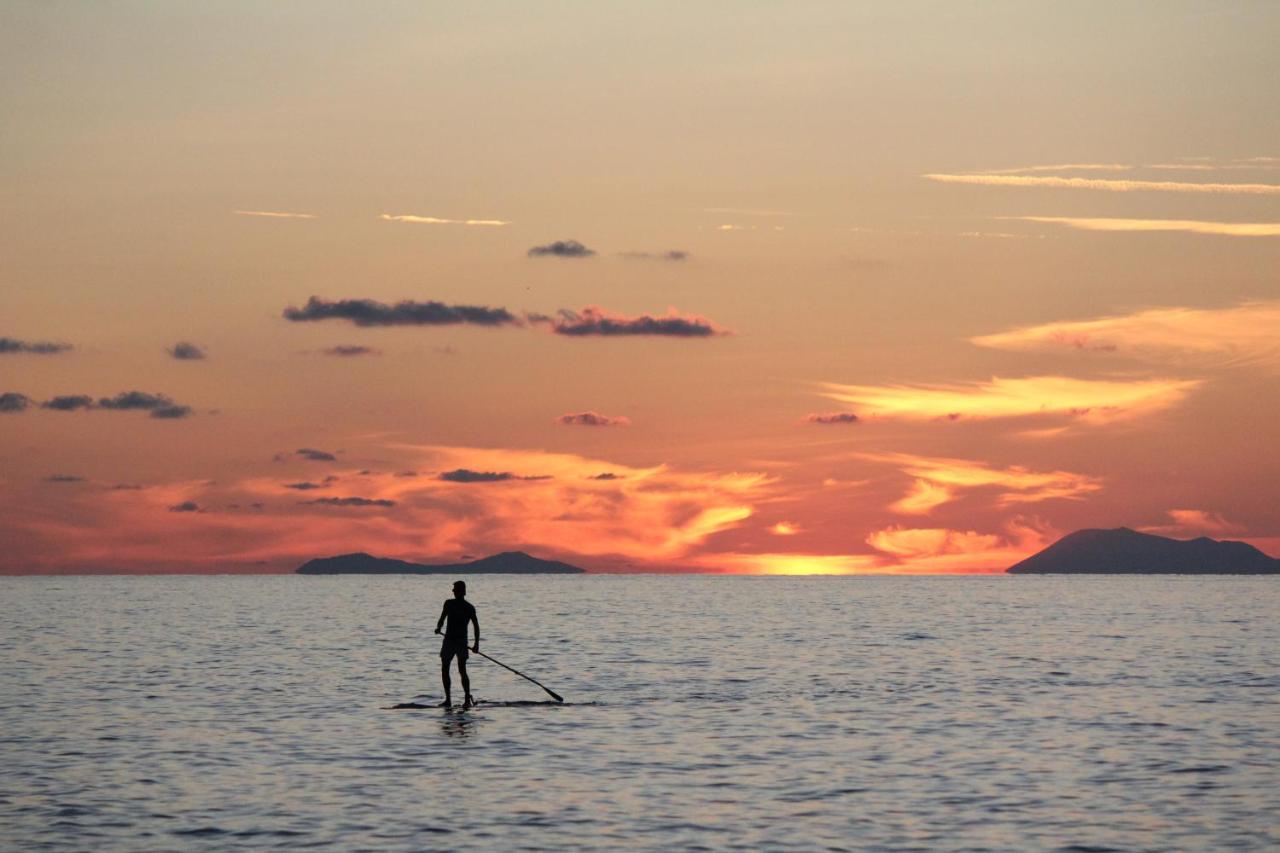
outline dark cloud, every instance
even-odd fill
[[[84,477],[75,475],[56,474],[45,477],[45,482],[54,483],[79,483],[87,481]]]
[[[70,344],[54,342],[29,342],[0,336],[0,354],[37,354],[42,355],[55,354],[71,350],[73,348]]]
[[[178,419],[187,417],[192,414],[193,410],[189,406],[181,405],[172,405],[155,408],[150,413],[150,417],[161,419]]]
[[[309,505],[348,506],[373,506],[390,507],[395,506],[395,501],[382,499],[371,499],[360,497],[326,497],[304,502],[303,503]]]
[[[450,471],[444,472],[439,475],[438,479],[450,482],[467,483],[505,481],[516,479],[515,475],[509,472],[484,472],[467,469],[457,469]]]
[[[100,398],[97,403],[98,407],[113,410],[155,410],[175,406],[174,401],[162,394],[154,394],[133,390],[135,391],[121,392],[110,398]]]
[[[552,329],[556,334],[572,336],[641,336],[704,337],[728,334],[706,319],[691,315],[681,315],[674,311],[664,316],[641,315],[633,317],[611,314],[596,306],[588,306],[580,312],[561,311],[559,319],[551,321]]]
[[[520,325],[520,319],[503,308],[494,308],[482,306],[450,305],[435,301],[419,302],[407,300],[390,305],[366,299],[353,299],[330,301],[312,296],[303,308],[289,307],[283,311],[284,318],[296,322],[316,321],[330,319],[348,320],[358,326],[424,325],[430,326],[468,324],[485,326]]]
[[[527,251],[528,257],[543,257],[580,258],[591,257],[597,253],[576,240],[559,240],[544,245],[534,246]]]
[[[633,251],[623,252],[619,253],[621,257],[634,260],[656,260],[672,262],[677,262],[686,260],[689,256],[688,252],[681,250],[669,250],[664,252]]]
[[[336,456],[332,453],[316,449],[308,448],[302,448],[295,451],[295,455],[299,456],[311,461],[336,461]]]
[[[567,413],[560,416],[556,419],[555,423],[568,426],[572,425],[597,427],[630,426],[630,420],[624,416],[610,416],[597,413],[593,411],[577,413]]]
[[[401,478],[414,478],[419,476],[417,471],[411,470],[405,470],[396,473],[395,476]]]
[[[173,359],[184,360],[201,360],[206,358],[206,354],[201,348],[194,344],[187,342],[179,342],[167,350]]]
[[[339,345],[327,348],[321,351],[324,355],[341,357],[370,356],[380,355],[381,351],[375,348],[359,345]]]
[[[93,408],[93,399],[87,395],[65,395],[54,397],[41,403],[42,408],[61,411],[71,411],[79,409]]]
[[[32,401],[26,395],[15,392],[5,392],[0,394],[0,413],[14,413],[23,411],[30,406]]]
[[[143,490],[144,486],[137,484],[130,484],[120,483],[112,486],[111,490],[115,491],[124,490],[134,491],[135,490]]]
[[[854,424],[860,422],[860,418],[856,414],[845,412],[837,412],[833,413],[811,413],[804,418],[805,422],[813,424],[831,425],[838,424]]]
[[[493,472],[477,471],[461,468],[439,474],[438,479],[449,482],[464,483],[496,482],[517,480],[522,481],[534,481],[551,479],[551,475],[525,476],[519,476],[509,472]]]
[[[284,485],[285,488],[302,491],[309,490],[323,489],[328,487],[324,483],[303,482],[289,483]]]
[[[604,472],[590,477],[588,479],[600,481],[609,481],[623,479],[623,475],[619,475],[615,473],[608,472]]]
[[[168,507],[168,511],[173,512],[197,512],[201,510],[198,504],[192,501],[185,501]]]

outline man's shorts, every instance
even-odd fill
[[[445,637],[442,644],[440,655],[446,666],[456,656],[460,662],[466,662],[469,656],[468,647],[465,638],[462,639]]]

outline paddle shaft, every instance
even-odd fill
[[[487,654],[476,649],[471,649],[476,653],[505,669],[537,685],[558,702],[563,703],[563,698],[558,694],[548,688],[533,678],[499,661]]]

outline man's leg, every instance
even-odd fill
[[[451,655],[441,652],[442,670],[442,681],[445,694],[445,699],[441,706],[446,707],[451,706],[451,681],[449,672]]]
[[[461,681],[464,691],[464,705],[469,706],[474,704],[471,696],[469,679],[466,667],[466,658],[459,654],[458,659],[458,667]]]

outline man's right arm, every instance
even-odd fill
[[[440,634],[448,613],[448,602],[446,601],[439,618],[435,630],[435,634]]]

